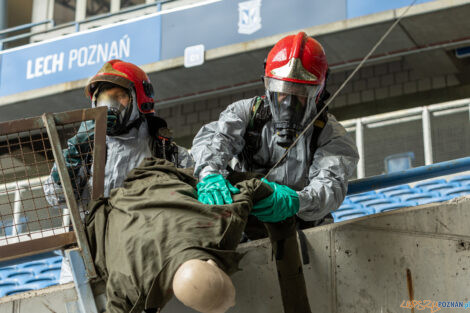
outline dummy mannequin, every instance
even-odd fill
[[[196,259],[192,259],[184,263],[180,266],[175,274],[173,281],[173,290],[176,297],[187,306],[200,312],[205,313],[225,313],[231,307],[235,305],[235,289],[229,276],[222,270],[218,267],[216,263],[212,260],[205,261]]]

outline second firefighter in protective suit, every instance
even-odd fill
[[[153,93],[153,88],[149,79],[145,72],[134,64],[117,60],[112,60],[105,63],[98,73],[89,80],[85,90],[86,95],[91,99],[92,107],[108,107],[106,138],[106,158],[104,188],[104,196],[108,196],[110,190],[121,186],[128,173],[139,164],[144,158],[153,156],[170,160],[179,167],[193,167],[193,162],[187,150],[172,143],[165,121],[155,115]],[[89,199],[90,171],[93,160],[88,160],[94,133],[94,121],[90,120],[82,123],[76,135],[68,140],[67,144],[68,148],[63,151],[66,165],[72,180],[76,196],[86,203]],[[48,181],[45,185],[46,198],[51,205],[66,204],[62,193],[57,191],[61,186],[57,169],[55,164]]]
[[[239,192],[225,180],[228,174],[227,168],[233,157],[238,160],[237,170],[266,174],[311,121],[324,103],[327,93],[325,88],[328,66],[323,48],[316,40],[301,32],[281,39],[272,49],[266,59],[264,82],[266,91],[265,96],[237,101],[229,106],[220,115],[219,120],[203,126],[194,139],[191,153],[195,161],[195,176],[201,180],[198,186],[199,200],[204,203],[222,204],[231,202],[231,194]],[[319,221],[339,207],[346,195],[348,179],[355,171],[358,160],[357,149],[352,139],[332,114],[324,113],[289,152],[285,160],[271,172],[266,181],[274,190],[273,195],[255,204],[252,214],[265,222],[278,222],[296,214],[302,219],[308,221]]]

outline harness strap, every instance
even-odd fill
[[[311,313],[310,306],[308,299],[305,280],[300,256],[296,233],[295,217],[291,217],[281,222],[275,223],[264,223],[268,232],[272,247],[272,252],[275,257],[279,283],[281,291],[284,313]]]
[[[252,100],[250,114],[250,118],[244,137],[245,145],[242,151],[238,156],[240,160],[244,161],[246,167],[248,167],[248,171],[253,171],[255,166],[262,168],[263,167],[269,168],[269,164],[259,164],[254,161],[253,156],[259,151],[261,144],[261,133],[263,127],[272,117],[269,107],[264,105],[264,97],[257,97]],[[318,140],[321,133],[328,121],[327,110],[325,110],[321,116],[314,122],[314,128],[310,144],[310,155],[313,156],[318,147]],[[318,110],[322,109],[324,105],[324,98],[323,96],[318,105]],[[326,90],[326,99],[329,94]]]

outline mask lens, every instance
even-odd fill
[[[131,109],[130,100],[128,93],[116,88],[111,88],[103,91],[99,93],[96,99],[96,107],[108,107],[107,118],[107,134],[112,136],[117,135],[121,132],[125,124],[127,113]]]
[[[110,110],[114,112],[119,115],[119,113],[125,110],[125,108],[122,104],[121,105],[122,101],[119,96],[114,94],[110,94],[106,92],[103,92],[98,95],[98,97],[96,101],[96,106],[99,107],[108,107],[108,110]]]
[[[272,92],[271,97],[273,104],[274,112],[272,112],[275,120],[288,122],[290,124],[294,127],[294,123],[298,127],[305,113],[306,101],[306,97],[302,97],[294,95],[284,93]]]

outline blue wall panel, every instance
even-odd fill
[[[314,0],[214,0],[199,3],[187,8],[182,7],[175,10],[130,21],[62,37],[51,41],[34,44],[0,52],[0,97],[25,91],[86,78],[96,73],[105,61],[114,58],[118,58],[142,65],[176,57],[182,56],[186,47],[203,43],[206,50],[266,37],[286,32],[310,27],[409,5],[411,0],[378,1],[374,0],[331,0],[327,2]],[[432,0],[417,0],[418,4]]]
[[[326,6],[324,1],[298,0],[281,1],[277,0],[264,0],[240,1],[227,0],[173,13],[162,16],[162,59],[174,58],[183,55],[185,47],[204,43],[206,50],[227,45],[248,41],[286,32],[346,19],[346,0],[330,0]],[[258,24],[258,29],[252,33],[240,33],[244,29],[239,24],[251,24]]]
[[[405,7],[409,6],[414,0],[347,0],[347,19],[371,14],[384,11]],[[415,5],[426,2],[434,1],[436,0],[417,0]]]
[[[106,61],[118,58],[141,65],[159,61],[161,40],[160,36],[161,16],[154,16],[150,18],[141,19],[130,23],[119,24],[93,31],[82,32],[56,40],[34,44],[15,49],[4,51],[1,55],[0,97],[7,95],[89,77],[97,72]]]

